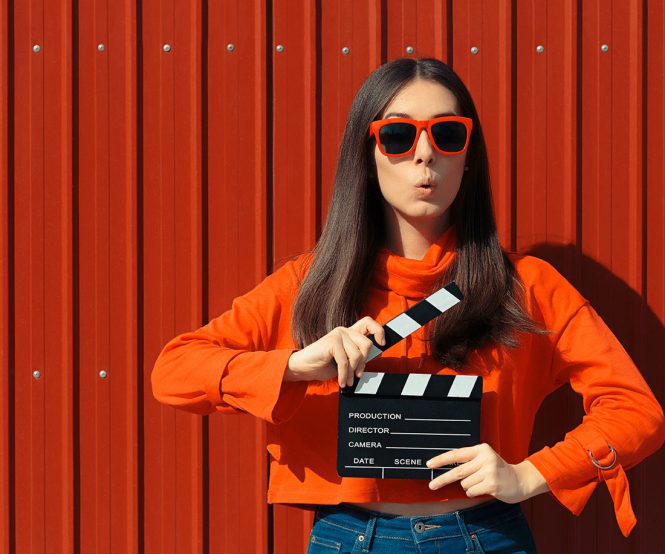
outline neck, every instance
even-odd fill
[[[433,242],[450,227],[450,214],[447,210],[442,216],[428,221],[422,221],[408,220],[395,214],[386,214],[386,230],[385,247],[392,252],[399,256],[410,259],[422,260]]]

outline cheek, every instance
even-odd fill
[[[465,157],[452,158],[439,160],[434,169],[438,174],[447,188],[457,191],[460,187],[461,181],[464,175]]]
[[[402,183],[407,176],[404,167],[398,163],[393,163],[375,147],[374,160],[375,158],[376,175],[381,192],[388,200],[391,196],[391,193],[397,189],[400,183]]]
[[[434,167],[437,172],[444,177],[451,176],[461,176],[464,172],[464,167],[466,163],[466,155],[448,156],[439,156]]]

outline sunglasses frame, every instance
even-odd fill
[[[468,147],[473,126],[473,119],[461,116],[442,116],[428,120],[417,120],[405,118],[392,118],[373,121],[369,127],[369,137],[374,136],[377,145],[381,153],[388,157],[400,157],[408,155],[414,151],[418,142],[422,129],[426,129],[431,144],[436,151],[443,155],[449,156],[462,154],[466,151]],[[384,151],[379,138],[379,132],[382,127],[393,123],[408,123],[414,125],[416,128],[415,138],[412,145],[409,150],[403,153],[394,154],[390,154]],[[459,122],[465,125],[467,131],[465,144],[463,148],[456,152],[447,152],[440,149],[437,145],[433,137],[431,128],[434,124],[447,121],[452,121]]]

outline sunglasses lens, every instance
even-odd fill
[[[467,136],[467,131],[466,127],[463,123],[456,121],[445,121],[437,123],[432,126],[432,134],[438,148],[443,151],[452,153],[461,151],[465,147]]]
[[[416,133],[416,127],[408,123],[391,123],[382,126],[379,131],[379,137],[381,145],[384,151],[389,154],[401,154],[406,152],[413,146]]]

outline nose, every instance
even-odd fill
[[[427,165],[433,163],[435,155],[435,151],[430,142],[428,133],[426,129],[422,129],[418,138],[414,154],[414,161],[417,163],[424,163]]]

